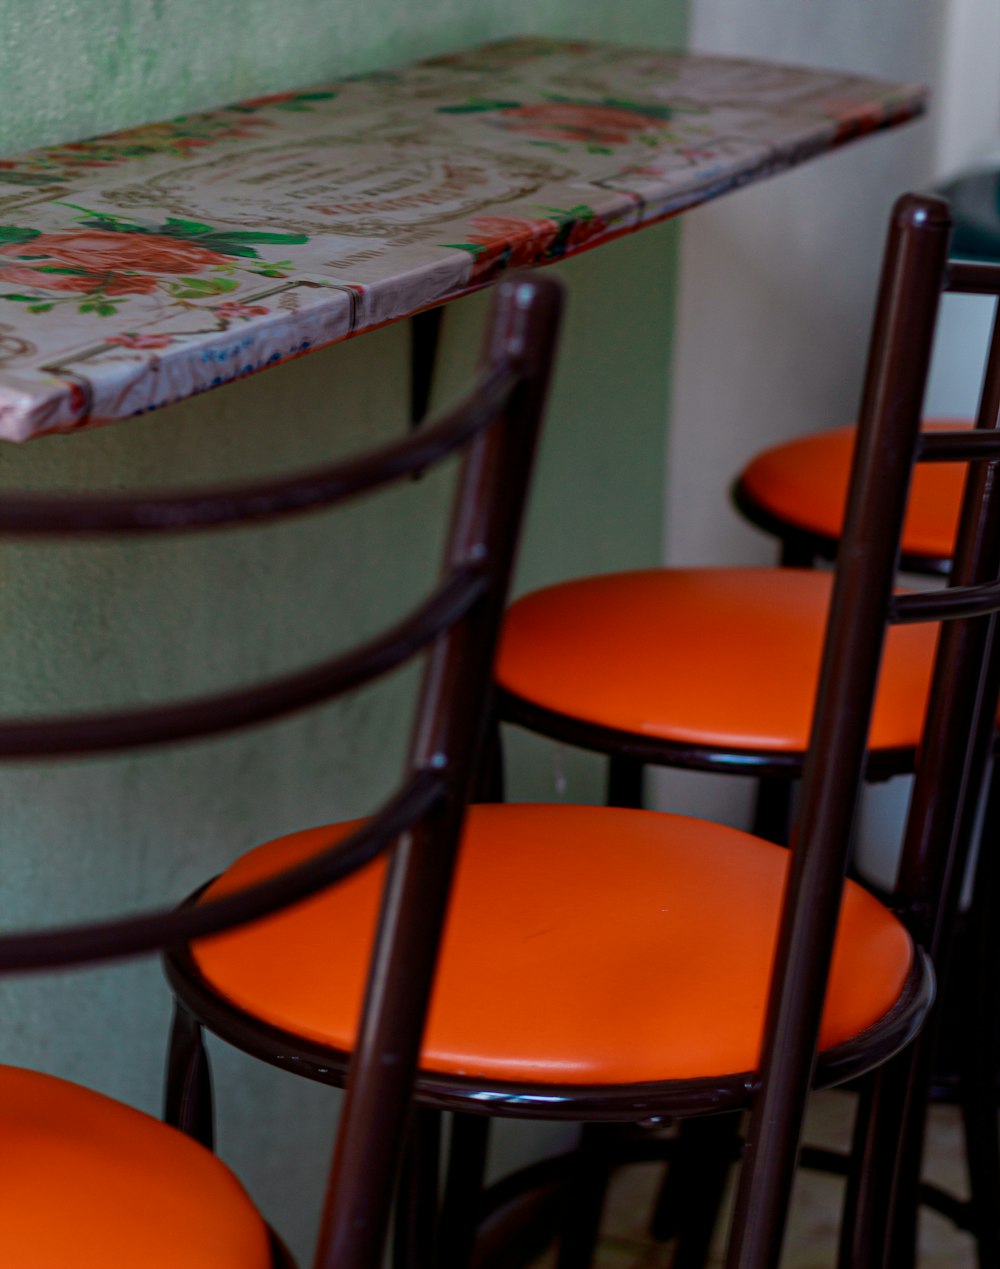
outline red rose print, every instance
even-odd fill
[[[606,228],[605,222],[600,216],[592,215],[586,218],[581,217],[574,222],[565,240],[565,247],[567,252],[575,250],[591,239],[601,234]]]
[[[173,341],[173,336],[166,334],[123,334],[110,337],[104,342],[111,344],[133,349],[158,349],[168,347]]]
[[[98,273],[85,272],[75,273],[49,273],[22,263],[10,265],[0,259],[0,284],[55,291],[65,291],[85,294],[100,291],[109,296],[117,295],[149,293],[156,290],[159,284],[156,278],[146,275],[114,272]]]
[[[218,305],[215,310],[218,315],[226,318],[247,317],[265,315],[270,312],[268,306],[247,304],[237,301],[227,301]]]
[[[525,132],[538,139],[561,141],[574,141],[610,145],[628,142],[635,133],[664,126],[662,120],[623,107],[553,102],[524,105],[503,110],[501,114],[510,130]]]
[[[849,98],[830,96],[817,103],[819,109],[833,117],[836,123],[836,142],[844,141],[875,130],[887,122],[889,111],[880,103],[865,103]]]
[[[475,232],[466,235],[464,249],[481,248],[474,253],[470,281],[478,283],[505,267],[525,267],[558,257],[577,249],[590,239],[606,230],[605,221],[587,208],[582,207],[567,211],[558,211],[558,218],[535,219],[516,216],[474,216],[469,223]]]
[[[486,250],[477,254],[476,264],[491,262],[508,252],[506,263],[510,267],[531,265],[543,258],[559,233],[559,223],[549,219],[532,219],[513,216],[474,216],[469,221],[475,232],[467,236],[470,243],[483,246]]]
[[[202,246],[163,235],[119,232],[91,229],[82,229],[62,233],[42,234],[25,243],[12,244],[0,249],[0,256],[14,256],[22,259],[44,257],[45,261],[73,267],[81,267],[96,272],[115,269],[145,269],[157,273],[183,274],[200,271],[210,265],[229,264],[227,257]]]

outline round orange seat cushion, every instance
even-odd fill
[[[798,569],[698,568],[636,571],[574,580],[531,593],[513,604],[505,621],[495,674],[500,685],[511,693],[568,717],[660,739],[723,749],[804,752],[807,746],[832,581],[830,573]],[[869,743],[872,749],[908,748],[917,744],[925,710],[937,627],[911,624],[889,632]]]
[[[856,429],[848,426],[795,439],[768,449],[754,458],[739,477],[742,488],[754,501],[777,518],[798,528],[837,540],[841,535]],[[947,559],[952,555],[966,464],[948,463],[920,463],[915,468],[903,531],[903,551],[908,554]],[[973,426],[970,420],[933,419],[925,425],[929,430]]]
[[[237,1180],[220,1161],[183,1134],[138,1111],[73,1083],[28,1070],[0,1065],[0,1139],[4,1144],[0,1169],[0,1259],[11,1269],[242,1269],[271,1269],[272,1259],[266,1226]]]
[[[476,805],[469,812],[424,1045],[423,1068],[490,1081],[604,1085],[738,1073],[755,1068],[787,851],[736,830],[690,818],[645,811],[559,805]],[[196,963],[218,992],[236,1005],[275,1026],[345,1051],[353,1045],[383,868],[381,860],[332,890],[272,918],[194,945]],[[898,998],[912,961],[911,942],[899,922],[859,886],[848,886],[822,1032],[824,1048],[857,1034],[881,1017]],[[230,891],[288,867],[350,832],[352,823],[300,832],[268,843],[243,856],[207,890],[209,895]]]

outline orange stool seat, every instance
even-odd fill
[[[183,1134],[142,1113],[80,1086],[29,1070],[0,1065],[0,1135],[4,1148],[0,1171],[0,1262],[11,1269],[272,1269],[268,1229],[237,1180],[220,1161]]]
[[[757,455],[742,472],[738,485],[740,498],[747,498],[765,513],[790,527],[836,541],[841,535],[855,435],[855,427],[847,426],[782,443]],[[915,468],[902,535],[903,555],[947,561],[952,555],[966,466],[954,463],[924,463]],[[930,430],[973,426],[970,420],[933,419],[924,424]]]
[[[733,1074],[755,1069],[788,852],[739,831],[704,821],[646,811],[559,805],[477,805],[470,808],[424,1044],[422,1068],[479,1080],[553,1085],[624,1084]],[[194,946],[196,966],[215,992],[259,1020],[339,1050],[352,1049],[383,864],[377,863],[332,891],[263,921]],[[855,1036],[886,1014],[899,999],[914,957],[909,937],[895,917],[859,886],[848,884],[821,1034],[824,1049]],[[295,833],[249,851],[210,886],[207,896],[231,891],[310,856],[355,826],[343,824]]]
[[[567,717],[660,740],[718,749],[802,753],[806,750],[832,581],[831,575],[812,570],[761,568],[650,569],[592,577],[550,586],[519,599],[507,613],[496,670],[497,683],[509,693]],[[923,719],[936,634],[931,626],[900,626],[889,633],[870,737],[872,750],[910,749],[917,743]]]

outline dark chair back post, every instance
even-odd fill
[[[315,1269],[363,1269],[378,1263],[386,1231],[381,1224],[394,1185],[461,828],[482,745],[486,720],[486,703],[499,626],[513,562],[515,528],[520,522],[548,377],[559,297],[556,290],[512,281],[503,291],[483,359],[486,364],[509,363],[519,374],[519,384],[507,406],[506,426],[490,430],[469,451],[446,551],[449,567],[482,569],[488,581],[476,606],[438,642],[427,666],[411,753],[413,769],[430,769],[445,775],[447,794],[428,821],[402,837],[392,851],[358,1039],[351,1064]]]
[[[896,204],[886,250],[864,389],[844,537],[838,559],[820,683],[780,929],[762,1053],[761,1087],[754,1104],[727,1260],[728,1269],[765,1269],[778,1263],[806,1099],[813,1072],[819,1024],[864,761],[867,736],[899,546],[911,465],[917,451],[920,415],[939,296],[945,274],[951,223],[946,203],[908,196]]]
[[[941,980],[948,976],[964,878],[995,731],[1000,680],[1000,641],[995,610],[980,616],[943,623],[923,742],[919,755],[896,890],[897,905],[917,943],[928,950]],[[854,1246],[872,1241],[874,1228],[884,1240],[885,1262],[905,1264],[915,1254],[917,1197],[938,1016],[935,1011],[920,1045],[903,1053],[876,1076],[870,1128],[865,1146],[868,1170],[879,1176],[879,1194],[865,1197],[866,1206],[850,1217],[855,1221]],[[986,587],[1000,578],[1000,485],[995,461],[969,465],[950,587]],[[995,433],[1000,422],[1000,314],[994,322],[976,429]],[[953,267],[954,282],[961,288],[961,266]],[[992,849],[992,843],[982,840],[980,849]],[[884,1212],[897,1214],[886,1222]]]
[[[957,892],[961,886],[965,861],[935,849],[942,835],[958,835],[952,809],[961,804],[960,785],[982,778],[994,730],[996,699],[977,699],[974,690],[983,680],[983,666],[992,664],[987,651],[996,634],[996,616],[990,612],[975,620],[946,622],[941,630],[938,671],[933,682],[928,709],[928,726],[917,765],[916,780],[897,886],[901,906],[923,918],[913,933],[937,958],[947,941],[944,923],[957,909]],[[952,586],[981,586],[996,579],[1000,570],[1000,492],[995,465],[980,461],[969,466],[954,559]],[[977,430],[994,431],[1000,419],[1000,318],[994,324],[977,421]],[[952,893],[955,903],[935,903],[941,893]],[[977,771],[968,770],[975,750]]]

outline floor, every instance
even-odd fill
[[[669,1245],[656,1245],[646,1238],[646,1224],[659,1180],[660,1168],[644,1165],[623,1169],[615,1178],[604,1225],[606,1231],[594,1269],[669,1269],[671,1250]],[[829,1269],[834,1264],[841,1183],[824,1175],[803,1172],[797,1185],[782,1269]],[[955,1108],[938,1104],[932,1108],[927,1154],[926,1177],[961,1195],[965,1193],[959,1119]],[[973,1269],[975,1262],[970,1237],[953,1230],[945,1219],[929,1212],[921,1217],[919,1269]],[[809,1142],[838,1148],[845,1144],[850,1125],[850,1096],[839,1091],[815,1095],[806,1130]],[[553,1269],[556,1257],[551,1252],[531,1265],[531,1269]],[[713,1267],[723,1265],[720,1246],[709,1263]]]

